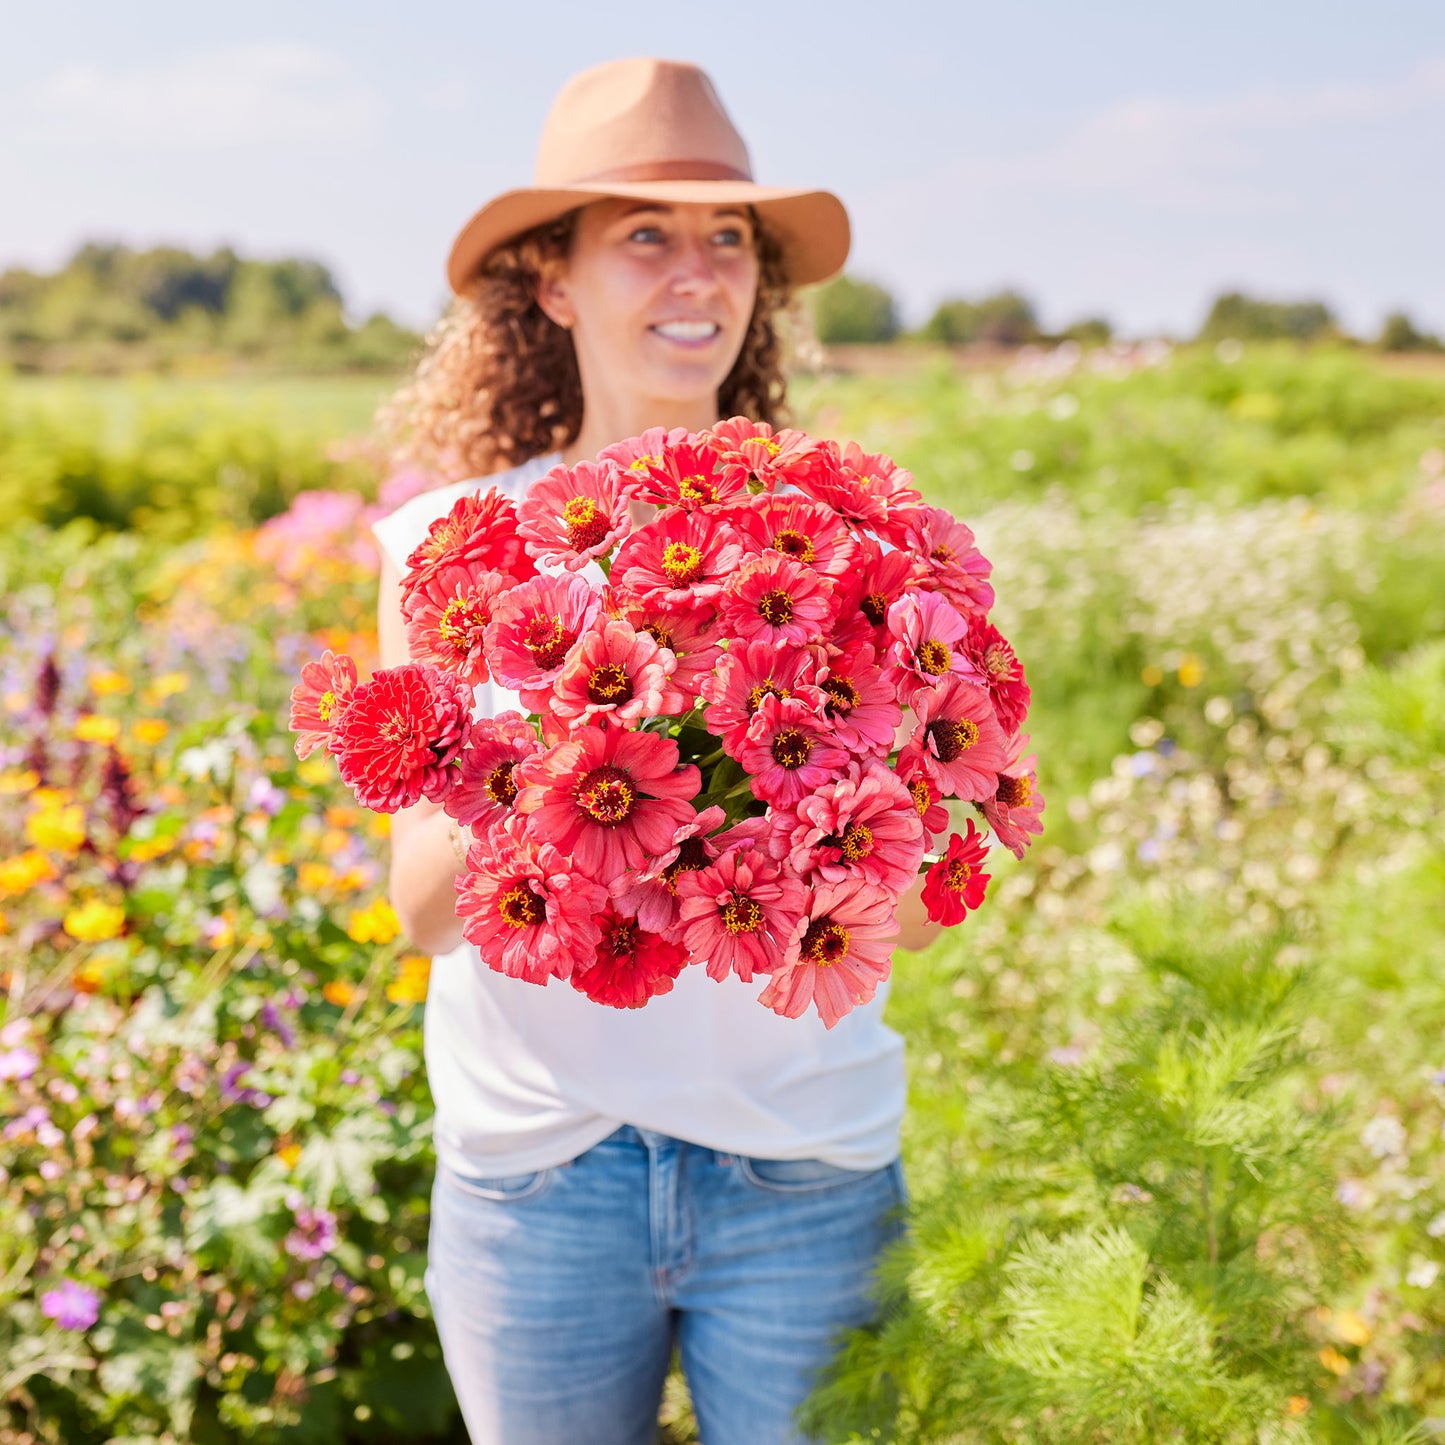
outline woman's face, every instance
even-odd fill
[[[549,316],[572,331],[585,398],[617,405],[715,403],[717,390],[730,372],[745,340],[757,290],[759,271],[752,220],[745,207],[642,202],[618,198],[592,203],[580,212],[565,269],[541,283],[539,301]]]

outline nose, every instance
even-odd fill
[[[671,289],[679,295],[700,296],[710,295],[721,289],[715,259],[704,237],[691,237],[681,243],[671,281]]]

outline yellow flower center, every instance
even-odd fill
[[[801,957],[819,966],[830,966],[846,957],[849,951],[850,939],[849,931],[826,916],[812,922],[804,936],[801,946]]]
[[[524,885],[519,883],[498,899],[497,910],[500,917],[510,928],[519,929],[538,925],[545,921],[546,911],[544,900]]]
[[[721,916],[724,928],[731,934],[735,935],[756,932],[761,926],[764,917],[760,906],[749,897],[732,892],[727,903],[721,910]]]
[[[874,840],[870,829],[864,823],[849,823],[841,839],[841,851],[845,861],[856,862],[869,856],[874,848]]]
[[[680,588],[688,585],[701,574],[704,559],[698,549],[684,542],[675,541],[667,544],[663,551],[662,568],[675,587]]]
[[[782,626],[791,622],[794,614],[793,600],[788,593],[780,589],[774,589],[764,594],[759,605],[759,611],[764,620],[774,626]]]
[[[608,520],[591,497],[573,497],[563,507],[563,519],[567,527],[569,546],[575,551],[584,551],[600,543],[607,534]]]
[[[635,787],[627,773],[614,767],[605,765],[590,772],[577,787],[575,796],[580,807],[596,822],[611,827],[624,822],[633,811],[637,798]]]
[[[597,705],[616,704],[628,701],[633,695],[632,683],[625,669],[619,663],[606,663],[595,668],[589,678],[587,693],[589,700]]]
[[[948,671],[951,664],[951,652],[946,643],[935,639],[929,639],[921,644],[916,655],[918,664],[921,670],[932,676],[938,676]]]
[[[813,746],[813,739],[798,728],[783,728],[774,738],[771,747],[771,755],[776,763],[785,770],[795,770],[805,765]]]
[[[928,735],[934,744],[936,755],[943,763],[951,762],[976,745],[979,738],[979,728],[970,718],[955,719],[941,719],[928,725]]]
[[[326,722],[330,721],[337,700],[333,691],[329,689],[321,695],[316,710],[321,721]]]
[[[784,700],[791,696],[790,690],[778,684],[770,677],[750,690],[748,698],[748,712],[750,716],[755,713],[761,704],[763,698],[770,695]]]
[[[813,563],[816,555],[814,545],[811,537],[795,529],[784,529],[773,536],[772,547],[802,563]]]
[[[1026,808],[1032,805],[1034,795],[1028,776],[1013,777],[1001,774],[996,794],[997,800],[1010,808]]]

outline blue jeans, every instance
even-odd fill
[[[478,1180],[439,1167],[433,1193],[426,1283],[446,1361],[473,1445],[655,1445],[660,1397],[674,1345],[678,1347],[704,1445],[776,1445],[802,1439],[791,1419],[844,1328],[867,1323],[877,1309],[867,1294],[879,1251],[901,1233],[905,1189],[900,1161],[869,1172],[845,1170],[815,1160],[771,1161],[732,1156],[650,1131],[625,1126],[566,1165],[512,1178]]]

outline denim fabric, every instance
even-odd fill
[[[448,1368],[474,1445],[653,1445],[661,1391],[675,1342],[691,1390],[703,1445],[775,1445],[801,1440],[791,1419],[843,1328],[867,1322],[875,1308],[867,1292],[880,1249],[901,1234],[905,1191],[901,1163],[858,1172],[813,1160],[773,1161],[733,1156],[626,1125],[566,1165],[503,1179],[480,1179],[439,1168],[434,1188],[426,1283]]]

